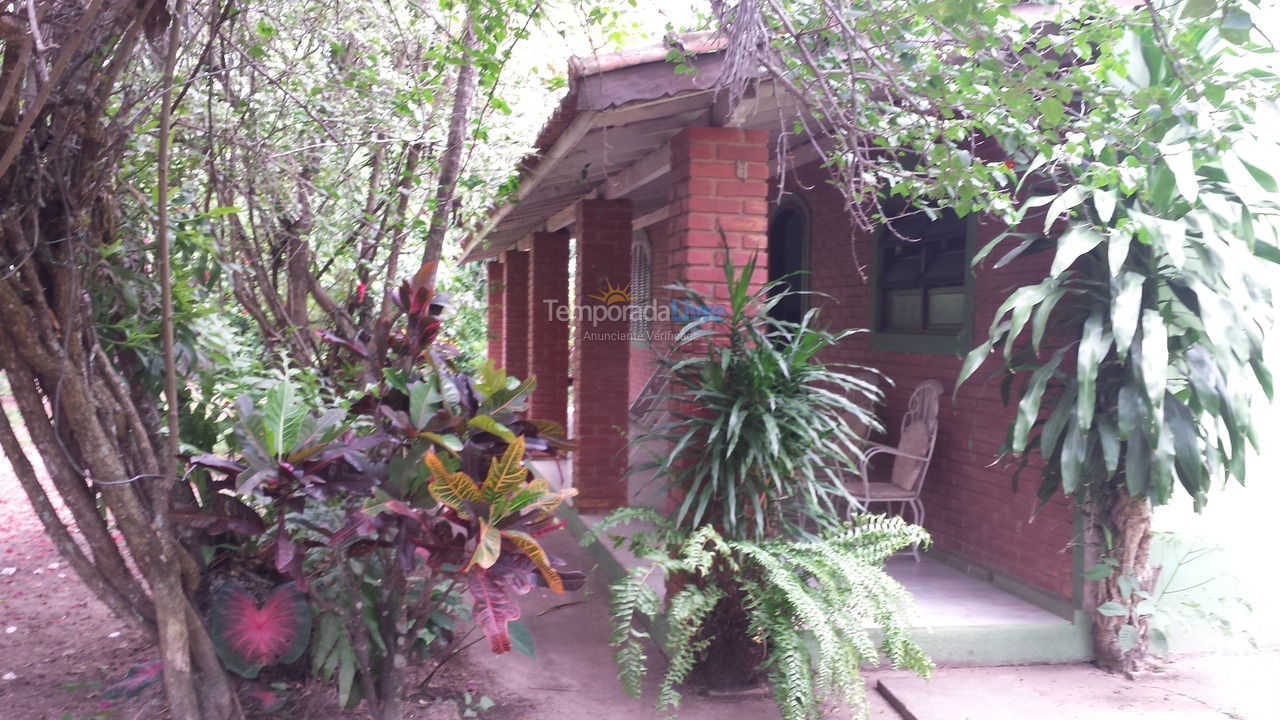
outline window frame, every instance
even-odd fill
[[[974,291],[974,275],[971,263],[976,247],[978,219],[976,212],[962,218],[965,223],[963,290],[963,321],[956,334],[944,334],[921,331],[917,332],[883,331],[881,277],[884,270],[884,244],[889,231],[883,223],[874,234],[872,245],[872,271],[870,275],[870,286],[871,330],[869,340],[872,350],[936,355],[959,356],[968,350],[972,342],[975,304]]]
[[[629,284],[632,297],[631,308],[639,306],[642,299],[638,297],[636,283],[640,276],[636,264],[638,252],[643,254],[646,268],[644,305],[651,304],[653,299],[653,247],[647,231],[642,228],[633,232],[630,247],[630,261]],[[652,343],[645,338],[652,337],[652,321],[643,314],[645,308],[641,307],[641,314],[633,315],[628,325],[631,345],[647,347]]]

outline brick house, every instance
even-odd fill
[[[723,60],[714,37],[688,36],[684,45],[697,74],[676,74],[662,46],[570,62],[570,89],[540,133],[512,201],[494,210],[466,250],[465,260],[488,262],[490,357],[514,375],[538,377],[531,416],[568,422],[579,447],[570,460],[578,510],[586,515],[637,501],[624,474],[630,411],[654,376],[654,358],[664,350],[663,322],[609,314],[579,319],[553,308],[612,307],[611,289],[628,288],[632,305],[670,305],[666,284],[683,282],[711,297],[723,296],[721,228],[737,265],[758,255],[758,280],[804,270],[804,281],[828,326],[867,328],[825,359],[873,366],[893,380],[878,411],[885,427],[896,428],[914,387],[932,378],[953,389],[962,358],[1012,288],[1040,280],[1039,260],[1031,257],[994,270],[989,261],[971,272],[968,258],[1004,228],[988,220],[945,216],[921,232],[928,240],[906,249],[893,234],[856,232],[813,147],[793,136],[788,154],[778,158],[783,120],[796,111],[789,98],[762,81],[754,96],[730,112],[713,88]],[[1067,619],[1050,640],[1024,628],[1009,638],[1067,648],[1053,652],[983,656],[969,649],[953,653],[962,659],[1011,662],[1079,659],[1089,646],[1080,608],[1080,556],[1073,542],[1077,517],[1067,502],[1057,499],[1033,517],[1035,467],[1027,468],[1025,486],[1014,492],[1011,469],[992,465],[1013,410],[1001,402],[999,387],[982,373],[941,402],[938,441],[923,497],[934,545],[928,556]]]

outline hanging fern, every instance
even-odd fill
[[[725,594],[717,588],[703,589],[690,585],[682,589],[671,598],[666,614],[668,626],[667,643],[672,652],[666,672],[659,688],[658,709],[674,712],[678,707],[680,695],[676,687],[687,678],[710,642],[701,632],[703,622]]]
[[[614,585],[612,641],[624,690],[638,697],[645,672],[644,622],[665,621],[668,667],[659,688],[658,709],[674,716],[680,700],[679,685],[686,680],[712,640],[707,619],[727,591],[716,583],[729,576],[744,600],[752,634],[767,650],[763,664],[783,720],[806,720],[817,717],[823,700],[837,700],[865,713],[865,690],[861,674],[863,664],[878,665],[883,655],[892,666],[927,675],[933,665],[909,636],[907,623],[914,605],[907,591],[883,571],[883,561],[899,549],[929,540],[927,532],[896,517],[862,516],[849,528],[812,540],[729,541],[708,525],[686,535],[658,513],[628,509],[607,519],[604,528],[639,520],[653,524],[653,529],[614,539],[651,562],[651,566],[637,569]],[[663,603],[648,582],[654,573],[690,580]],[[876,627],[883,636],[878,644],[871,635]]]

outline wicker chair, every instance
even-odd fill
[[[901,503],[901,512],[909,505],[912,510],[912,520],[917,524],[923,523],[925,512],[920,496],[935,445],[939,402],[944,387],[937,380],[929,380],[920,384],[911,395],[908,409],[902,420],[897,447],[874,443],[868,443],[861,466],[861,479],[849,482],[849,490],[863,510],[876,503],[888,504],[891,513],[894,504]],[[894,456],[892,469],[887,481],[871,481],[870,460],[881,453]],[[918,547],[912,547],[912,555],[919,561]],[[849,510],[850,516],[859,509],[851,506]]]

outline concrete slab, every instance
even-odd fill
[[[886,570],[914,596],[920,609],[919,622],[924,627],[966,627],[994,625],[1049,624],[1065,622],[1062,618],[1011,594],[931,558],[925,553],[919,562],[909,557],[893,557],[886,564]]]
[[[1159,672],[1144,673],[1132,680],[1102,672],[1090,665],[1075,665],[941,669],[928,681],[907,674],[878,673],[877,691],[899,711],[904,720],[1025,720],[1029,718],[1060,720],[1131,720],[1138,718],[1157,720],[1273,720],[1280,717],[1280,687],[1274,681],[1280,666],[1280,653],[1257,653],[1243,656],[1179,658]]]

